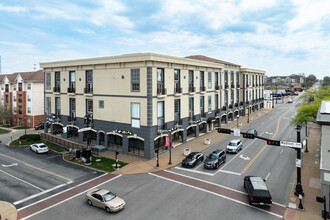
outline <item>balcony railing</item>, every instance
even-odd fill
[[[175,87],[174,89],[174,93],[177,94],[182,93],[182,88],[178,86],[179,87]]]
[[[220,86],[219,85],[215,85],[215,90],[220,90]]]
[[[93,93],[93,88],[92,84],[88,84],[86,88],[84,88],[84,93],[91,94]]]
[[[206,91],[206,87],[204,86],[200,86],[200,90],[201,92]]]
[[[229,85],[227,84],[225,84],[225,89],[228,89]]]
[[[237,88],[240,88],[240,84],[238,82],[236,85]]]
[[[193,84],[189,84],[189,92],[195,92],[195,88]]]
[[[225,111],[227,110],[227,107],[225,106],[223,106],[222,110]]]
[[[7,88],[6,87],[5,92],[9,92],[9,89]]]
[[[231,88],[234,88],[235,87],[234,83],[231,83]]]
[[[22,99],[18,99],[18,102],[21,103],[22,103]]]
[[[240,106],[243,106],[243,102],[240,102]]]
[[[18,110],[18,114],[22,114],[22,110]]]
[[[158,83],[157,86],[157,95],[166,95],[167,90],[164,88],[164,84],[162,84]]]
[[[233,107],[233,105],[231,104],[227,107],[230,109],[234,108]]]
[[[60,86],[56,86],[54,87],[53,88],[53,92],[58,92],[59,94],[60,90]]]
[[[67,92],[70,93],[75,93],[76,90],[75,87],[69,87],[68,89],[67,87]]]

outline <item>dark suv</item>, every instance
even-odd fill
[[[218,169],[220,165],[221,164],[226,162],[226,152],[222,150],[218,149],[214,151],[207,156],[204,162],[204,167],[207,168]]]
[[[267,206],[271,206],[272,202],[272,198],[270,193],[268,190],[266,185],[264,181],[261,177],[251,176],[245,176],[244,179],[244,188],[247,190],[249,203],[253,205]]]

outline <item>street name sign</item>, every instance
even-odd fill
[[[240,129],[235,128],[233,129],[234,131],[234,136],[238,136],[239,138],[240,134]]]
[[[282,141],[280,141],[280,146],[283,146],[288,147],[301,149],[302,148],[302,144],[297,142]]]
[[[78,132],[82,132],[91,130],[91,127],[88,127],[80,129],[79,128]]]

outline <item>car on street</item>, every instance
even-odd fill
[[[193,152],[188,155],[187,156],[182,162],[182,167],[185,167],[190,168],[194,167],[200,163],[203,162],[204,158],[204,157],[203,153],[199,152]]]
[[[287,102],[288,103],[293,103],[293,101],[290,97]]]
[[[247,129],[249,130],[245,133],[252,134],[254,134],[254,136],[257,136],[258,134],[257,130],[253,129]]]
[[[238,153],[238,151],[242,149],[243,146],[242,141],[237,139],[238,140],[234,140],[230,141],[226,148],[227,153]]]
[[[31,144],[30,146],[30,150],[34,151],[36,153],[46,153],[50,150],[49,149],[45,144],[41,143],[36,143],[38,144]]]
[[[124,209],[124,208],[126,204],[124,200],[116,195],[116,194],[106,189],[102,189],[94,188],[96,189],[89,190],[85,195],[85,199],[90,206],[95,206],[100,208],[105,209],[105,211],[109,213],[112,212],[116,212],[121,210]]]
[[[214,151],[207,156],[204,162],[204,166],[205,168],[218,169],[221,164],[226,162],[226,152],[223,150],[218,149]]]
[[[266,185],[264,180],[260,177],[254,176],[245,176],[244,179],[244,187],[247,191],[249,203],[252,205],[263,206],[271,206],[272,202],[272,198],[270,193]]]
[[[34,127],[36,131],[37,130],[44,129],[44,122],[42,122],[40,123]],[[49,122],[45,122],[47,123],[47,127],[51,126],[50,125],[50,123]]]

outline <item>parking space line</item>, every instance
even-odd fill
[[[196,170],[202,166],[203,164],[203,162],[198,166],[193,170]]]
[[[10,156],[5,155],[0,153],[0,156],[6,157],[11,159],[22,163],[27,166],[40,171],[46,173],[50,174],[54,176],[56,176],[62,179],[64,179],[71,182],[74,182],[74,180],[58,174],[52,172],[32,165],[18,159],[14,158]]]
[[[27,184],[39,190],[40,191],[44,191],[44,190],[26,181],[12,175],[2,170],[0,170],[0,172],[1,172],[11,177]]]

